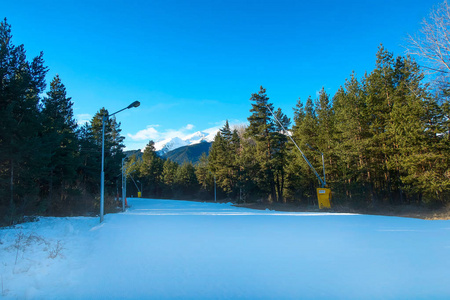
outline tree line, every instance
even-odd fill
[[[349,203],[363,206],[384,204],[445,203],[450,200],[450,178],[449,161],[450,157],[448,101],[430,90],[416,62],[408,56],[396,56],[380,46],[376,59],[376,68],[359,79],[353,73],[332,97],[322,88],[317,99],[308,98],[305,103],[299,99],[294,109],[294,117],[292,121],[279,109],[275,110],[263,87],[251,96],[251,114],[248,118],[249,126],[239,134],[235,131],[231,132],[227,123],[216,137],[207,162],[208,168],[217,178],[220,187],[231,197],[237,197],[244,200],[258,195],[262,199],[279,202],[296,201],[307,203],[315,199],[316,189],[319,185],[318,179],[293,143],[288,140],[288,134],[296,141],[319,174],[323,173],[321,152],[325,161],[325,175],[328,186],[332,189],[334,201],[340,203]]]
[[[49,90],[44,94],[46,87],[45,77],[49,69],[45,66],[42,52],[31,60],[27,60],[24,45],[15,46],[12,42],[11,25],[5,20],[0,23],[0,193],[0,224],[13,224],[21,221],[25,215],[61,215],[80,214],[98,210],[99,200],[102,118],[109,113],[103,108],[98,111],[91,121],[80,127],[74,118],[71,98],[67,96],[66,88],[57,74],[51,81]],[[105,183],[110,193],[106,201],[112,208],[114,200],[112,190],[116,189],[121,169],[121,161],[123,157],[123,138],[120,134],[120,125],[113,117],[106,122],[105,139]]]
[[[299,98],[294,108],[294,119],[290,119],[279,108],[275,109],[263,87],[250,98],[251,106],[248,126],[232,129],[227,121],[215,137],[208,155],[203,155],[196,166],[189,163],[178,166],[170,161],[165,161],[158,157],[150,140],[141,159],[131,158],[128,169],[141,182],[145,182],[144,195],[155,197],[188,197],[212,200],[215,183],[220,197],[235,201],[297,202],[311,204],[316,203],[316,188],[320,186],[316,175],[290,140],[288,134],[294,139],[319,175],[324,174],[328,185],[332,190],[334,202],[366,207],[387,204],[433,203],[442,204],[450,201],[450,176],[449,165],[450,153],[448,101],[429,88],[417,63],[409,56],[395,56],[380,45],[376,58],[376,68],[359,79],[353,73],[331,98],[322,87],[317,100],[310,97],[304,102]],[[322,164],[322,153],[324,158],[325,171]]]
[[[198,197],[212,198],[213,186],[218,186],[219,197],[240,201],[265,201],[315,203],[315,189],[319,184],[315,174],[288,137],[294,139],[309,159],[316,170],[323,175],[332,191],[334,202],[362,206],[376,206],[382,204],[447,204],[450,200],[450,147],[449,142],[450,130],[449,37],[450,9],[447,1],[443,1],[432,10],[428,17],[423,20],[419,36],[409,36],[409,53],[419,58],[421,66],[409,56],[395,56],[381,46],[376,56],[376,68],[358,79],[353,73],[332,97],[322,88],[317,99],[298,100],[294,108],[294,117],[292,121],[279,109],[275,110],[262,86],[258,92],[251,95],[251,114],[248,118],[249,125],[232,130],[227,122],[215,138],[209,156],[204,155],[196,166],[186,164],[183,168],[189,168],[192,179],[195,172],[198,185],[192,180],[190,192],[196,191]],[[160,175],[159,186],[166,186],[160,196],[175,196],[170,176]],[[322,166],[322,154],[324,158],[325,171]],[[171,162],[164,162],[165,168]]]
[[[281,109],[275,109],[263,87],[251,95],[248,125],[232,129],[227,121],[217,134],[208,155],[204,154],[196,165],[188,162],[181,165],[161,158],[156,153],[153,141],[149,141],[141,157],[133,156],[126,158],[120,124],[113,118],[107,119],[105,137],[105,206],[107,210],[116,207],[115,199],[121,194],[122,161],[126,164],[128,195],[137,195],[138,188],[147,197],[213,200],[215,186],[218,198],[241,202],[260,201],[315,203],[316,188],[319,184],[314,173],[290,140],[289,135],[295,140],[320,175],[324,171],[328,186],[332,189],[334,202],[363,206],[391,203],[448,203],[450,194],[450,142],[448,85],[428,85],[418,64],[409,56],[395,56],[381,46],[376,56],[376,68],[358,79],[353,73],[332,97],[322,88],[317,99],[296,100],[292,121]],[[12,44],[11,27],[5,19],[0,25],[0,211],[2,224],[14,224],[27,215],[65,215],[98,212],[100,183],[102,117],[109,112],[104,108],[100,109],[90,121],[80,127],[73,116],[73,104],[58,74],[51,80],[49,89],[46,93],[46,76],[48,71],[41,53],[31,60],[27,59],[24,46]],[[325,170],[322,169],[322,152],[325,160]]]

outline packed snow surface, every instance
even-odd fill
[[[260,211],[234,207],[230,204],[201,203],[195,202],[145,199],[130,199],[131,208],[124,213],[106,215],[103,223],[99,225],[99,218],[76,217],[72,218],[42,218],[37,222],[31,222],[0,230],[0,245],[1,299],[254,299],[450,299],[450,222],[376,216],[321,213],[287,213],[271,211]]]

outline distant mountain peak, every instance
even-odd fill
[[[175,162],[179,164],[186,162],[190,162],[196,164],[199,160],[202,154],[204,153],[208,154],[212,143],[202,140],[202,142],[196,144],[184,146],[168,152],[162,155],[163,158],[168,159]]]
[[[191,134],[184,137],[185,138],[176,137],[163,140],[155,143],[155,149],[160,156],[162,156],[167,153],[181,147],[186,146],[198,144],[204,142],[212,142],[216,133],[217,132],[209,133],[201,131],[198,131]]]

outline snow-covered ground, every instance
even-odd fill
[[[42,218],[38,221],[0,230],[0,263],[1,283],[0,298],[9,299],[219,299],[450,299],[450,221],[435,221],[390,217],[318,213],[285,213],[270,211],[258,211],[222,204],[142,199],[130,199],[132,206],[126,213],[106,215],[104,223],[99,224],[99,218]]]

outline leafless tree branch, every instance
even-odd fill
[[[433,9],[428,17],[423,20],[420,34],[415,36],[410,35],[408,36],[409,44],[408,54],[416,56],[425,62],[425,68],[428,75],[434,75],[435,79],[434,84],[442,86],[444,81],[445,88],[450,88],[450,9],[447,0],[445,0]]]

